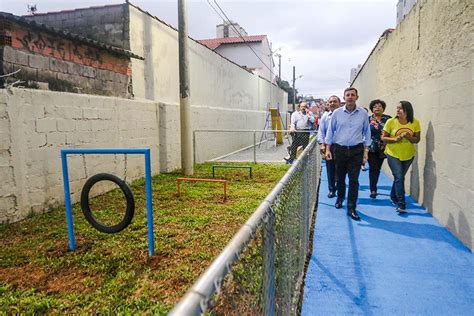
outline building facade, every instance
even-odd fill
[[[417,0],[399,0],[397,4],[397,13],[396,24],[399,25],[406,15],[408,15],[411,10],[414,6],[416,4]]]
[[[31,88],[37,88],[58,91],[126,97],[132,96],[131,77],[131,58],[141,58],[128,51],[51,27],[38,23],[7,13],[0,13],[0,23],[3,27],[0,32],[0,70],[3,75],[12,74],[3,78],[2,86],[15,82],[19,85]]]
[[[361,64],[357,64],[359,65],[355,68],[351,68],[350,73],[350,78],[349,82],[352,83],[356,77],[361,68]]]
[[[211,49],[239,65],[247,69],[253,73],[262,77],[274,83],[275,77],[273,73],[274,64],[270,44],[266,35],[257,35],[255,36],[231,37],[211,39],[199,40],[200,43]]]
[[[216,26],[216,38],[237,37],[243,36],[247,36],[248,34],[243,27],[241,27],[238,23],[232,22],[227,22],[227,21],[223,23]]]

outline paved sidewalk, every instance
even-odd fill
[[[407,201],[407,214],[402,216],[397,214],[389,199],[391,183],[387,176],[381,174],[379,185],[379,195],[376,200],[369,199],[368,172],[361,172],[358,210],[362,220],[358,222],[352,221],[346,214],[346,209],[334,209],[335,199],[328,199],[326,168],[323,168],[312,255],[305,281],[302,315],[350,315],[354,314],[375,315],[474,315],[474,256],[468,249],[410,197]]]

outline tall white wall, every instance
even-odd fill
[[[0,89],[0,180],[0,223],[17,221],[23,219],[31,212],[38,213],[63,204],[64,198],[60,153],[61,148],[151,148],[152,173],[174,170],[181,167],[180,147],[179,106],[175,104],[158,103],[145,100],[140,101],[106,97],[14,88],[10,90]],[[131,180],[144,177],[144,163],[142,155],[128,155],[126,163],[123,155],[86,155],[84,159],[79,155],[69,157],[69,171],[72,202],[78,202],[80,195],[80,191],[88,177],[100,172],[109,172]],[[193,129],[245,129],[245,125],[256,126],[261,130],[264,126],[266,112],[258,110],[236,109],[225,107],[192,105]],[[240,149],[253,143],[253,133],[235,134],[222,133],[199,138],[200,153],[198,162],[209,159]]]
[[[33,90],[15,89],[10,91],[0,90],[0,180],[0,222],[13,222],[26,217],[29,212],[41,212],[64,202],[60,155],[60,148],[109,147],[139,148],[146,147],[152,149],[152,169],[154,173],[180,168],[179,76],[177,31],[172,28],[130,5],[130,43],[132,52],[145,57],[144,61],[132,59],[132,77],[135,100]],[[262,129],[265,124],[265,117],[268,103],[286,104],[287,96],[285,92],[256,75],[252,74],[193,40],[190,40],[190,70],[192,129]],[[85,179],[99,172],[108,172],[123,176],[125,164],[123,156],[86,155],[85,161],[79,156],[70,158],[70,173],[72,200],[77,201]],[[254,139],[237,133],[227,137],[207,138],[207,156],[199,159],[207,159],[222,155],[252,144]],[[142,157],[129,155],[127,159],[127,180],[144,176]],[[287,108],[281,107],[282,114]]]
[[[203,106],[210,106],[265,111],[267,103],[272,99],[274,103],[286,104],[286,93],[275,85],[273,85],[272,94],[261,94],[260,86],[271,86],[270,82],[259,80],[257,75],[252,74],[194,40],[189,39],[189,60],[191,97],[190,101],[192,105]],[[146,57],[144,61],[138,60],[132,60],[132,70],[134,93],[136,98],[144,98],[172,105],[179,104],[179,74],[178,51],[178,32],[174,29],[143,12],[137,8],[130,6],[130,32],[131,50],[138,55]]]
[[[286,109],[287,94],[275,85],[257,75],[253,74],[194,40],[189,39],[190,100],[192,111],[192,129],[264,129],[266,110],[270,103],[274,105],[279,104],[282,114]],[[169,171],[180,167],[179,94],[178,32],[174,29],[135,7],[130,5],[130,31],[131,51],[145,57],[144,61],[132,59],[133,91],[137,99],[142,98],[159,102],[160,106],[160,171]],[[213,158],[252,144],[253,138],[244,137],[240,134],[227,134],[227,137],[211,140],[215,142],[203,159]]]
[[[13,222],[25,217],[31,212],[40,212],[63,203],[64,199],[60,153],[61,148],[151,148],[152,171],[159,172],[158,148],[159,140],[159,114],[157,104],[147,101],[133,101],[125,99],[34,90],[16,89],[9,91],[2,89],[0,93],[0,180],[0,222]],[[125,174],[125,163],[123,155],[86,155],[84,159],[80,156],[71,156],[69,163],[70,182],[73,201],[78,201],[81,190],[86,178],[100,172],[113,173],[123,178]],[[127,155],[127,180],[144,177],[144,156]]]
[[[472,250],[474,234],[474,166],[473,159],[474,147],[471,127],[474,120],[473,110],[474,64],[474,3],[468,0],[448,1],[437,1],[420,0],[392,34],[381,40],[359,73],[353,85],[360,91],[359,105],[368,106],[370,100],[378,98],[387,101],[387,113],[394,115],[396,106],[400,100],[407,100],[413,103],[416,118],[420,119],[422,132],[417,154],[407,180],[410,193],[420,202],[444,225],[457,236]]]

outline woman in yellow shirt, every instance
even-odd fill
[[[406,213],[405,193],[404,184],[405,176],[413,160],[416,151],[415,144],[420,141],[420,124],[418,120],[414,118],[414,112],[411,103],[407,101],[400,101],[396,110],[397,116],[388,120],[384,127],[381,139],[386,143],[385,153],[387,157],[387,161],[392,172],[394,179],[391,192],[391,199],[393,203],[397,205],[397,212],[402,213]]]

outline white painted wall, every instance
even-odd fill
[[[471,127],[474,120],[473,86],[474,48],[472,38],[474,31],[474,3],[468,0],[458,1],[436,1],[420,0],[394,32],[380,42],[359,73],[353,85],[359,90],[360,97],[359,104],[367,107],[371,99],[381,98],[387,102],[387,112],[394,116],[397,103],[401,100],[407,100],[413,103],[416,118],[420,119],[422,132],[417,154],[407,180],[410,193],[420,202],[444,225],[457,236],[472,250],[474,243],[474,209],[472,204],[474,200],[474,147]]]
[[[130,5],[130,32],[131,50],[135,53],[145,57],[145,61],[132,59],[133,90],[136,98],[144,98],[170,104],[179,104],[179,75],[178,52],[178,34],[176,30]],[[286,93],[274,84],[273,95],[259,95],[259,86],[266,85],[271,86],[269,82],[257,80],[258,75],[252,74],[194,40],[189,39],[189,60],[191,96],[190,100],[192,105],[223,106],[238,109],[265,110],[266,104],[271,100],[285,104]],[[256,47],[260,51],[265,55],[266,48]],[[270,78],[268,74],[264,72],[263,77]]]
[[[132,51],[145,57],[144,61],[132,60],[133,89],[136,100],[132,100],[24,89],[0,90],[0,180],[0,222],[12,222],[25,218],[29,212],[41,212],[64,203],[64,198],[60,157],[60,148],[86,148],[118,147],[131,148],[146,147],[152,149],[152,169],[154,173],[180,168],[179,99],[178,56],[177,31],[131,6],[130,11],[130,34]],[[286,93],[259,76],[252,74],[193,40],[190,40],[190,52],[192,129],[263,129],[265,122],[266,109],[271,100],[275,103],[286,104]],[[70,158],[70,170],[72,200],[77,201],[86,178],[99,172],[109,172],[122,176],[124,169],[123,156],[86,156],[85,168],[82,157]],[[252,144],[254,139],[236,134],[231,136],[208,140],[207,156],[200,159],[213,158]],[[142,157],[128,155],[127,180],[144,176]]]
[[[248,47],[245,43],[228,44],[221,45],[215,49],[215,51],[233,61],[239,65],[249,68],[255,69],[254,73],[270,81],[273,76],[271,72],[273,62],[270,55],[271,54],[270,47],[267,40],[262,41],[264,42],[256,43],[248,43]],[[266,64],[262,65],[262,60]],[[249,47],[250,46],[253,50],[253,52]],[[256,54],[253,53],[255,50]]]
[[[159,171],[158,148],[159,133],[158,124],[158,109],[155,103],[147,101],[132,101],[126,99],[22,89],[13,89],[9,92],[3,88],[0,92],[0,180],[0,222],[12,222],[24,218],[31,212],[40,212],[64,203],[64,196],[60,154],[60,148],[151,148],[152,169],[155,173]],[[109,172],[124,178],[124,155],[87,155],[84,162],[81,156],[72,156],[69,160],[69,169],[72,200],[77,201],[86,178],[100,172]],[[127,155],[127,179],[133,180],[144,176],[144,156]]]
[[[191,111],[193,130],[243,130],[245,125],[258,126],[256,129],[263,129],[265,122],[265,112],[253,110],[239,110],[222,107],[198,106],[192,106]],[[180,168],[180,138],[173,135],[179,135],[179,105],[160,104],[160,163],[162,172],[169,171]],[[204,133],[196,132],[196,139],[197,151],[196,162],[199,163],[229,153],[253,144],[253,133],[244,132],[240,133],[218,132],[220,133]]]
[[[207,129],[262,129],[265,125],[266,110],[270,103],[275,106],[280,104],[281,113],[286,112],[287,94],[275,85],[246,70],[190,38],[189,42],[190,76],[190,101],[193,113],[192,130]],[[160,171],[169,171],[180,167],[179,104],[178,34],[176,30],[130,5],[130,31],[131,51],[145,57],[144,61],[132,59],[133,90],[137,99],[143,98],[160,102]],[[204,159],[213,158],[252,144],[254,138],[242,140],[240,135],[234,134],[216,142]]]
[[[144,100],[138,101],[124,99],[25,89],[13,89],[9,92],[3,89],[0,93],[0,179],[0,222],[13,222],[24,218],[31,212],[42,212],[56,206],[63,205],[64,199],[60,153],[61,148],[151,148],[152,172],[169,171],[180,168],[179,106],[175,104],[156,103]],[[263,129],[265,120],[265,112],[258,110],[236,109],[212,106],[192,106],[193,129],[242,129],[242,122]],[[125,163],[123,155],[85,155],[85,166],[82,156],[73,156],[69,159],[70,181],[73,202],[77,202],[83,185],[88,177],[100,172],[113,173],[123,178],[125,174]],[[253,143],[253,134],[222,134],[199,139],[200,153],[199,162],[240,149]],[[127,180],[144,177],[143,156],[127,155]]]

